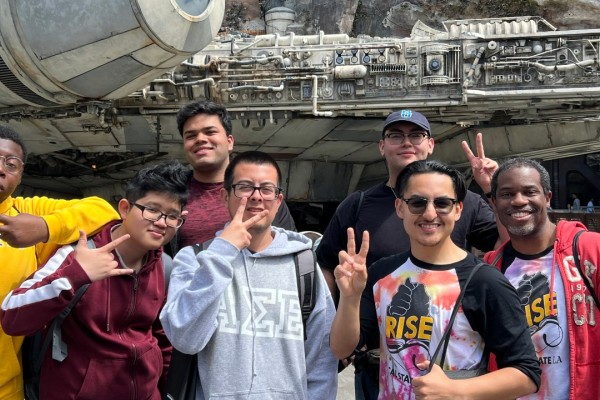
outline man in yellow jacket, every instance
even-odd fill
[[[13,289],[17,287],[47,259],[61,245],[77,241],[79,237],[79,229],[83,230],[89,235],[95,232],[108,222],[120,218],[110,203],[96,197],[91,197],[80,200],[60,200],[43,197],[24,198],[11,196],[21,182],[27,155],[26,147],[17,132],[5,126],[0,126],[0,264],[2,279],[0,279],[0,302]],[[7,336],[0,326],[0,400],[20,400],[24,399],[20,349],[24,338]]]

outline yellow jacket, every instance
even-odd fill
[[[17,287],[51,256],[58,247],[78,240],[80,228],[90,235],[101,229],[107,222],[121,218],[110,204],[98,197],[91,197],[79,200],[60,200],[43,197],[22,198],[18,197],[10,197],[0,204],[0,214],[15,216],[19,213],[26,213],[43,217],[48,227],[49,237],[48,241],[28,248],[14,248],[10,246],[0,238],[0,266],[1,270],[0,289],[0,300],[4,299],[10,291]],[[0,326],[0,400],[20,400],[24,399],[21,365],[21,348],[24,337],[13,337],[6,335]]]

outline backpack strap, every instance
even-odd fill
[[[590,294],[593,298],[595,303],[600,311],[600,302],[594,290],[588,277],[584,272],[581,266],[578,249],[578,244],[579,238],[586,230],[582,229],[576,233],[573,240],[572,249],[573,256],[575,265],[577,268]]]
[[[39,373],[46,352],[52,341],[52,358],[60,362],[64,361],[68,354],[67,344],[62,341],[62,325],[64,321],[69,315],[91,284],[85,284],[77,290],[73,298],[65,308],[61,312],[58,316],[54,318],[42,345],[39,355],[34,365],[35,371]],[[87,240],[87,247],[91,249],[97,248],[92,238]],[[71,246],[75,249],[75,244]]]
[[[365,192],[363,191],[359,191],[359,198],[357,206],[355,211],[354,220],[352,226],[355,230],[359,217],[361,208],[364,200],[365,194]]]
[[[456,317],[458,310],[461,305],[467,288],[471,280],[475,274],[485,263],[481,262],[474,266],[469,275],[456,301],[453,309],[451,315],[450,319],[447,326],[437,347],[431,359],[430,364],[428,368],[428,372],[430,372],[439,354],[441,349],[443,348],[441,355],[440,366],[442,366],[445,360],[445,357],[450,338],[451,333],[454,321]]]
[[[304,335],[304,339],[307,340],[307,323],[311,313],[314,308],[316,301],[316,281],[315,277],[316,267],[315,256],[312,249],[307,249],[298,253],[294,254],[294,261],[296,273],[298,292],[302,316]]]

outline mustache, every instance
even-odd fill
[[[504,210],[504,213],[509,215],[514,213],[523,212],[529,212],[534,213],[540,210],[538,209],[540,208],[534,207],[529,206],[525,208],[511,208]]]

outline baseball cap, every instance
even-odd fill
[[[389,126],[398,122],[404,121],[412,123],[417,125],[421,127],[427,131],[430,137],[432,136],[431,129],[428,121],[426,117],[422,114],[418,112],[406,109],[398,111],[392,113],[386,118],[384,126],[382,132],[382,137]]]

